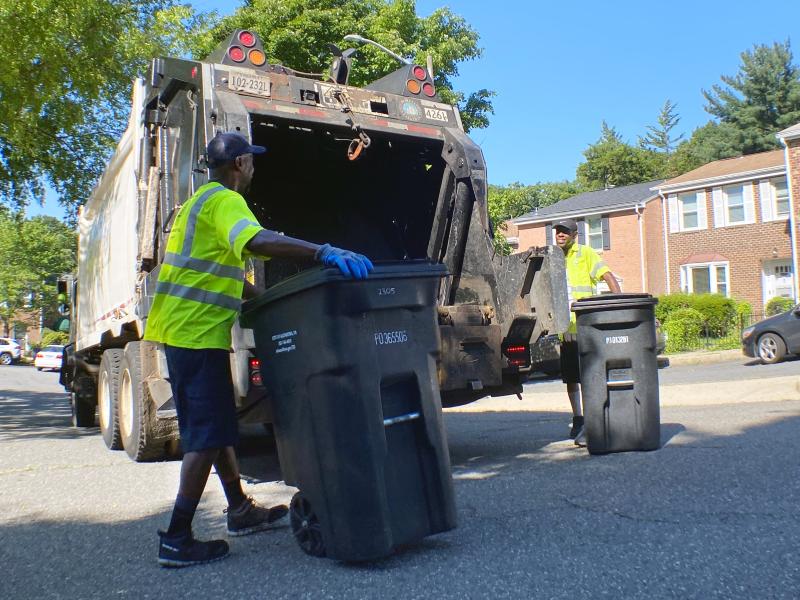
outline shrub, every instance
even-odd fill
[[[47,330],[43,334],[41,342],[39,347],[44,347],[50,345],[66,345],[68,342],[68,334],[64,332],[60,332]]]
[[[793,301],[791,299],[783,297],[773,297],[766,303],[765,312],[767,317],[772,316],[786,312],[791,309],[794,305]]]
[[[668,320],[670,313],[681,308],[688,308],[693,306],[693,296],[683,293],[674,293],[665,295],[658,296],[658,302],[655,307],[655,317],[664,323]]]
[[[677,308],[669,313],[668,319],[663,324],[663,328],[667,335],[666,352],[671,353],[694,349],[697,342],[703,329],[704,321],[704,316],[698,311],[692,308]]]
[[[736,303],[736,324],[740,329],[749,326],[753,320],[753,314],[752,305],[746,301],[741,301]]]
[[[736,315],[736,306],[734,300],[719,294],[700,294],[694,296],[694,302],[692,307],[699,312],[703,316],[704,324],[710,336],[719,337],[725,336],[735,323]]]

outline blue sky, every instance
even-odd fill
[[[603,119],[616,128],[626,141],[634,143],[649,124],[654,124],[666,99],[676,103],[681,120],[677,129],[688,137],[693,129],[709,120],[701,90],[720,82],[720,75],[735,75],[740,64],[740,53],[756,45],[784,41],[800,29],[800,1],[778,0],[757,3],[738,0],[674,0],[670,2],[565,0],[558,2],[531,0],[454,0],[450,2],[417,0],[417,13],[425,17],[438,7],[445,6],[463,17],[480,34],[483,57],[461,65],[455,88],[468,92],[487,87],[497,93],[490,127],[470,134],[484,150],[490,183],[502,185],[517,181],[525,184],[572,179],[586,147],[598,139]],[[197,10],[215,10],[228,15],[241,3],[222,0],[194,0]],[[46,208],[31,207],[29,214],[61,214],[54,199],[48,199]],[[800,39],[792,39],[795,64],[800,63]]]

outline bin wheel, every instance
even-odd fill
[[[293,496],[290,506],[290,522],[293,534],[297,542],[303,551],[311,556],[324,557],[326,552],[319,520],[312,507],[311,502],[299,491]]]

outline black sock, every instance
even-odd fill
[[[180,535],[191,533],[191,524],[200,498],[193,499],[179,494],[176,499],[170,523],[167,534],[171,536]]]
[[[240,478],[237,478],[231,481],[227,482],[222,481],[224,491],[230,509],[236,509],[243,503],[246,498],[242,489]]]

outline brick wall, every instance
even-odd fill
[[[691,256],[697,254],[720,254],[729,261],[729,296],[739,300],[747,300],[752,306],[755,313],[763,311],[762,269],[764,260],[781,259],[791,259],[788,221],[762,222],[758,184],[754,181],[753,185],[755,223],[717,228],[713,227],[712,189],[706,189],[706,205],[708,228],[704,230],[668,233],[670,265],[669,273],[671,292],[680,292],[680,266]]]
[[[647,285],[647,292],[654,295],[661,295],[666,293],[666,276],[663,227],[663,200],[659,197],[645,204],[644,215],[644,227],[645,261]]]
[[[642,277],[642,269],[640,235],[637,215],[634,210],[609,214],[609,227],[610,249],[599,252],[605,262],[615,275],[622,279],[622,291],[628,293],[643,292]]]
[[[546,234],[545,229],[546,225],[543,223],[539,223],[535,224],[525,224],[518,226],[518,231],[519,243],[518,250],[523,251],[532,246],[542,246],[547,245],[551,242],[546,241]]]

